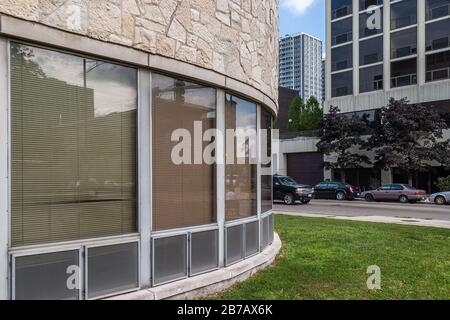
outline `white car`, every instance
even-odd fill
[[[431,200],[429,201],[438,205],[443,205],[450,204],[450,191],[446,192],[441,192],[430,195],[429,200]]]

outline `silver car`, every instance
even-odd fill
[[[440,205],[450,204],[450,191],[446,192],[442,192],[433,194],[429,197],[430,202]]]

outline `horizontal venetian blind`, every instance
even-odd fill
[[[136,231],[136,198],[135,194],[136,172],[136,93],[128,94],[136,88],[136,70],[102,63],[91,70],[87,69],[90,60],[42,49],[15,44],[11,44],[11,87],[12,175],[11,212],[12,246],[19,246],[122,234]],[[119,100],[113,103],[111,99],[123,91],[128,92],[126,102]],[[121,80],[120,72],[130,73],[128,84]]]

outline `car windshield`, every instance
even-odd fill
[[[284,185],[298,185],[298,183],[293,179],[289,177],[281,177],[283,178],[279,178],[280,182]]]

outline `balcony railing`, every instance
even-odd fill
[[[417,48],[412,46],[407,46],[405,47],[394,49],[391,51],[391,58],[395,59],[396,58],[404,57],[412,55],[417,53]]]
[[[417,74],[407,74],[409,75],[405,75],[394,77],[391,78],[391,85],[393,88],[417,84]]]
[[[367,81],[360,82],[360,91],[361,93],[374,91],[383,90],[383,80],[381,79],[377,80]]]
[[[417,23],[417,17],[415,16],[404,16],[406,17],[401,17],[393,19],[391,19],[391,29],[397,29],[402,28],[407,26],[412,25]]]
[[[441,80],[448,79],[450,78],[450,67],[446,67],[448,68],[444,68],[428,71],[427,72],[426,77],[426,81],[428,82]]]
[[[337,45],[351,41],[353,36],[353,34],[351,31],[346,33],[340,34],[332,38],[332,45]]]
[[[333,20],[336,19],[349,15],[352,13],[352,5],[347,5],[340,8],[336,9],[332,11],[332,18]]]
[[[429,9],[427,13],[427,20],[432,20],[447,16],[450,14],[450,4],[446,4],[438,7],[432,8]]]
[[[382,58],[381,54],[375,53],[371,53],[373,54],[364,55],[363,60],[364,65],[371,64],[378,62],[382,60]]]
[[[432,41],[431,45],[428,45],[426,48],[427,51],[439,50],[440,49],[446,48],[450,46],[450,42],[449,37],[441,37],[443,38],[436,39]]]

